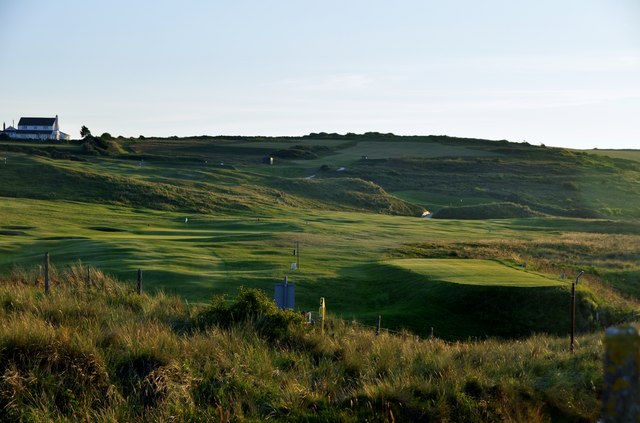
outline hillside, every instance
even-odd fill
[[[134,278],[138,268],[142,268],[150,291],[162,289],[199,304],[218,293],[236,294],[240,286],[255,287],[269,293],[286,274],[297,287],[296,304],[300,310],[316,310],[319,298],[325,297],[331,313],[372,325],[380,314],[388,328],[408,329],[421,336],[433,330],[445,339],[494,336],[521,337],[541,332],[559,334],[567,331],[566,303],[571,279],[581,270],[587,272],[579,289],[579,330],[588,331],[637,316],[640,278],[640,163],[632,160],[525,144],[439,136],[409,137],[371,133],[362,135],[312,134],[301,138],[223,137],[114,139],[52,145],[0,141],[0,172],[2,176],[0,212],[0,271],[40,265],[44,251],[49,251],[55,264],[62,267],[80,260],[125,280]],[[481,270],[493,263],[553,281],[548,287],[496,286],[490,274],[477,285],[462,284],[441,275],[432,267],[427,271],[391,265],[397,259],[450,259],[452,268]],[[291,254],[296,241],[301,245],[300,259]],[[434,212],[433,219],[420,219],[424,210]],[[544,311],[535,306],[542,303],[555,305]],[[474,268],[472,260],[484,260],[485,265]],[[291,271],[291,263],[300,260],[300,269]],[[273,165],[262,164],[265,157],[274,157]]]

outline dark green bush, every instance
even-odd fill
[[[213,297],[210,304],[196,317],[197,325],[201,328],[206,328],[215,325],[226,328],[239,324],[252,323],[259,334],[270,340],[283,340],[287,339],[296,332],[304,328],[304,321],[300,314],[290,310],[280,310],[272,299],[259,290],[241,287],[238,296],[231,302],[227,301],[226,297],[222,296]]]
[[[95,137],[91,135],[86,136],[82,145],[82,149],[87,153],[97,155],[104,155],[121,154],[124,152],[121,147],[109,134],[105,133],[100,137]],[[105,137],[106,134],[109,137]]]

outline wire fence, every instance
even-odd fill
[[[79,260],[73,263],[57,268],[53,263],[49,263],[48,253],[33,253],[24,257],[23,264],[30,261],[39,263],[37,269],[19,264],[14,265],[13,272],[22,272],[28,279],[34,279],[35,285],[45,284],[45,289],[48,293],[48,282],[49,278],[58,280],[58,272],[67,268],[72,269],[75,265],[85,269],[87,283],[90,283],[92,274],[98,270],[94,267],[83,263]],[[395,329],[387,328],[382,326],[382,316],[378,316],[378,325],[371,325],[355,320],[338,319],[334,317],[330,317],[326,318],[326,324],[329,328],[337,324],[344,327],[350,327],[373,332],[377,335],[384,334],[398,336],[409,339],[420,340],[436,339],[441,342],[449,344],[455,344],[459,342],[455,341],[448,341],[438,338],[434,334],[434,328],[431,327],[430,333],[421,336],[406,329]],[[321,317],[318,311],[303,312],[308,324],[317,325],[321,323]],[[138,268],[135,280],[135,290],[139,295],[142,291],[142,270]],[[178,296],[177,289],[171,288],[168,293]]]

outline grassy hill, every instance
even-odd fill
[[[222,137],[121,139],[57,145],[0,142],[0,174],[4,183],[0,187],[0,271],[38,265],[45,250],[51,253],[54,264],[62,268],[79,260],[126,280],[134,279],[138,267],[143,269],[147,288],[177,293],[192,302],[203,303],[216,293],[237,293],[239,286],[256,287],[270,293],[285,274],[297,287],[297,306],[304,310],[316,310],[319,298],[324,296],[332,313],[371,325],[380,314],[390,329],[408,328],[423,336],[432,328],[446,339],[492,336],[525,336],[535,332],[560,333],[566,330],[565,305],[570,280],[582,269],[587,272],[581,292],[585,303],[578,328],[587,331],[611,322],[632,318],[637,311],[640,231],[640,165],[637,161],[525,144],[437,136],[407,137],[373,133],[361,135],[315,134],[300,138]],[[471,260],[493,260],[514,268],[526,261],[528,271],[541,273],[557,286],[529,288],[497,286],[491,272],[479,287],[451,283],[432,267],[425,273],[392,265],[393,259],[452,259],[452,269],[466,269]],[[301,242],[300,270],[291,271],[293,243]],[[542,319],[534,305],[541,300],[558,305]],[[419,219],[425,208],[435,213],[436,219]],[[274,157],[274,166],[262,164],[265,156]]]
[[[265,421],[593,421],[598,418],[602,388],[602,329],[608,325],[638,320],[640,287],[640,165],[631,152],[604,155],[496,141],[431,136],[405,137],[378,133],[337,135],[320,133],[302,137],[229,137],[94,139],[66,144],[0,142],[0,421],[96,420],[101,421]],[[280,312],[268,298],[284,276],[296,287],[296,312]],[[577,349],[568,353],[570,285],[580,270],[586,272],[577,288]],[[303,323],[299,311],[312,311],[316,321],[319,299],[324,297],[330,317],[324,333]],[[43,252],[51,254],[52,293],[42,293]],[[138,269],[142,269],[144,293],[137,296],[133,288]],[[376,337],[373,327],[381,317],[382,333]],[[265,157],[274,157],[274,165],[262,164]],[[435,218],[420,218],[427,209]]]

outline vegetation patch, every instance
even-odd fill
[[[125,154],[125,151],[117,140],[112,139],[107,133],[100,137],[96,137],[91,135],[84,137],[82,145],[82,149],[85,153],[97,155],[120,155]]]
[[[280,310],[272,299],[268,298],[261,290],[241,287],[238,295],[234,301],[230,302],[223,296],[217,296],[212,299],[210,305],[197,316],[196,323],[199,327],[205,328],[213,325],[228,328],[234,325],[250,323],[259,334],[273,341],[285,341],[304,328],[303,320],[300,314],[290,310]]]
[[[379,213],[399,215],[419,216],[422,211],[421,208],[391,195],[376,184],[355,178],[330,178],[328,179],[281,179],[270,183],[270,185],[294,195],[319,203],[319,207],[324,208],[331,206],[336,209],[369,210]]]

